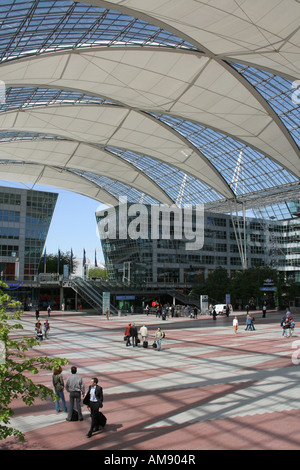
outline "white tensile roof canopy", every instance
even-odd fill
[[[242,201],[247,209],[283,203],[287,208],[290,200],[299,200],[300,154],[299,150],[300,56],[299,2],[295,0],[233,0],[196,2],[192,0],[124,0],[100,1],[30,0],[26,2],[2,0],[0,7],[1,28],[0,33],[1,79],[7,95],[0,108],[0,147],[1,179],[37,184],[51,185],[84,194],[108,205],[116,204],[119,196],[126,195],[129,201],[167,204],[204,203],[211,209],[227,212],[234,203],[237,208]]]

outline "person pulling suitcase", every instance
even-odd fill
[[[90,382],[89,390],[88,390],[87,394],[84,398],[83,403],[88,406],[91,412],[91,426],[87,436],[89,438],[91,437],[93,432],[99,430],[99,426],[105,426],[106,422],[106,417],[100,412],[99,408],[103,408],[103,391],[102,387],[98,385],[98,378],[92,378]]]

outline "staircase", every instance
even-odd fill
[[[101,291],[98,287],[94,285],[93,281],[87,281],[80,278],[74,278],[67,281],[67,285],[70,287],[94,309],[102,313],[103,309],[103,296]],[[110,314],[113,315],[118,313],[116,307],[110,304]]]
[[[179,301],[187,305],[194,305],[199,308],[200,308],[200,298],[192,297],[190,296],[177,291],[178,290],[171,290],[167,292],[169,295],[175,298]]]

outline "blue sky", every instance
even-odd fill
[[[24,189],[30,189],[53,192],[59,193],[55,210],[49,230],[45,245],[47,254],[57,254],[59,249],[64,252],[73,250],[74,257],[83,258],[83,249],[85,249],[87,257],[94,263],[95,249],[97,253],[97,261],[104,262],[100,241],[97,235],[95,213],[97,208],[104,207],[100,202],[75,193],[50,187],[35,185],[33,189],[32,186],[14,182],[0,181],[0,185]]]

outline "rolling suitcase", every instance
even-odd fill
[[[107,419],[104,414],[100,411],[99,411],[97,420],[97,424],[103,427],[106,425]]]
[[[144,341],[143,343],[143,347],[146,348],[148,348],[148,341]]]
[[[73,409],[71,419],[71,421],[78,421],[78,411],[75,409]]]

